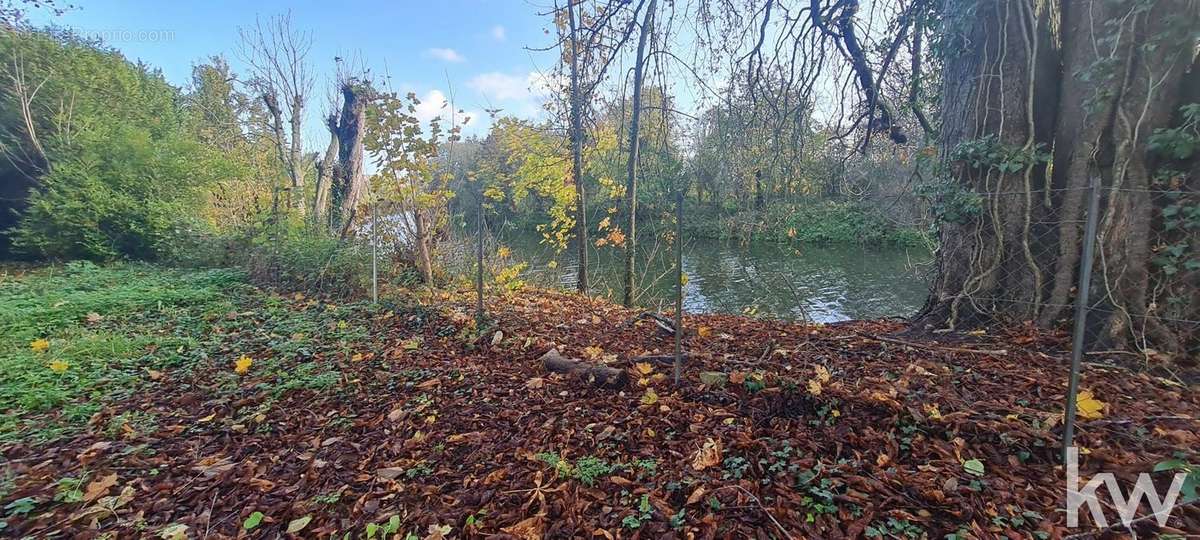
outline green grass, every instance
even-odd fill
[[[98,411],[104,402],[127,397],[150,370],[187,364],[194,358],[208,321],[234,308],[229,298],[246,288],[239,273],[228,270],[187,271],[132,264],[99,267],[83,261],[17,275],[6,271],[0,278],[0,441],[28,437],[35,441],[49,440],[72,433]],[[44,351],[33,350],[32,341],[46,339],[50,346]],[[62,372],[50,368],[56,364]]]
[[[158,384],[151,372],[186,373],[194,368],[221,368],[206,374],[222,395],[250,391],[265,393],[264,408],[292,392],[335,393],[341,391],[343,374],[329,358],[345,358],[370,350],[371,337],[365,323],[384,309],[367,303],[330,304],[259,289],[247,284],[244,273],[234,270],[181,270],[143,264],[94,265],[86,262],[40,268],[26,273],[0,270],[0,442],[18,440],[41,444],[85,429],[93,415],[112,405],[107,423],[94,428],[115,434],[125,431],[148,433],[156,430],[156,419],[147,413],[120,407],[120,402],[148,385]],[[250,389],[233,370],[234,360],[243,353],[252,357],[255,385]],[[50,344],[44,351],[35,350],[31,343],[45,339]]]

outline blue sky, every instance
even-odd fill
[[[549,14],[550,0],[444,0],[347,2],[217,1],[73,0],[80,7],[59,17],[33,12],[29,19],[37,25],[52,23],[100,37],[130,58],[160,68],[169,81],[182,87],[188,83],[192,66],[217,53],[225,56],[240,75],[245,71],[238,55],[238,28],[254,26],[256,19],[291,12],[295,28],[312,31],[313,45],[309,57],[317,82],[306,123],[305,147],[314,150],[324,147],[326,137],[319,120],[326,107],[326,89],[330,89],[335,57],[361,57],[376,75],[388,72],[394,90],[416,92],[426,103],[419,115],[431,117],[453,89],[455,108],[464,109],[473,117],[466,133],[485,134],[488,122],[483,108],[498,107],[506,113],[529,118],[541,113],[537,81],[554,67],[556,53],[527,51],[554,43],[554,29]]]

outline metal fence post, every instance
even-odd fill
[[[477,217],[476,272],[475,280],[476,296],[476,327],[478,331],[482,331],[485,318],[483,295],[483,283],[484,225],[483,187],[481,182],[478,187],[477,200]]]
[[[378,273],[377,269],[378,239],[377,202],[373,194],[370,194],[371,224],[372,262],[372,303],[378,303]]]
[[[1071,356],[1071,361],[1064,426],[1063,451],[1063,461],[1066,462],[1068,449],[1073,446],[1077,398],[1087,319],[1091,277],[1100,208],[1101,184],[1099,177],[1092,177],[1085,230],[1083,241],[1081,265],[1077,290]]]
[[[682,305],[683,289],[683,282],[682,255],[683,247],[682,228],[684,196],[684,188],[676,188],[676,223],[675,254],[676,276],[675,283],[676,289],[674,347],[674,382],[677,387],[680,383],[682,372],[682,359],[683,309]]]

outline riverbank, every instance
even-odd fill
[[[482,333],[474,327],[469,293],[441,292],[420,298],[394,291],[380,306],[257,289],[229,270],[187,271],[136,265],[101,267],[79,264],[5,275],[0,290],[1,455],[0,502],[5,535],[22,536],[231,536],[275,537],[290,528],[300,537],[377,537],[382,529],[428,538],[493,536],[718,537],[939,537],[1058,536],[1068,532],[1061,510],[1066,489],[1057,458],[1066,375],[1063,336],[1017,328],[917,344],[887,337],[904,328],[895,321],[808,326],[727,315],[687,316],[689,362],[682,386],[672,385],[667,367],[637,357],[670,352],[673,340],[649,321],[627,324],[638,312],[575,295],[531,290],[487,298],[493,325]],[[1200,399],[1194,389],[1144,374],[1090,366],[1082,383],[1101,403],[1100,417],[1082,421],[1083,474],[1119,470],[1123,479],[1174,457],[1197,464]],[[626,371],[631,380],[623,389],[602,389],[545,372],[537,358],[550,349]],[[1176,530],[1197,530],[1199,515],[1181,508],[1169,524]]]

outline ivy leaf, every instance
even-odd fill
[[[249,515],[243,523],[243,528],[248,531],[253,529],[260,525],[260,524],[265,516],[261,511],[256,511]]]

